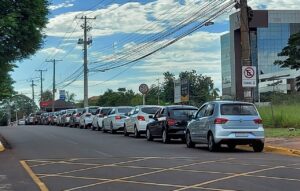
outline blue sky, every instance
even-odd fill
[[[95,20],[90,20],[89,24],[92,28],[88,35],[93,38],[93,44],[88,48],[89,68],[95,67],[106,63],[106,61],[119,55],[131,48],[139,45],[142,40],[167,28],[177,23],[198,6],[203,6],[203,0],[84,0],[51,0],[49,22],[44,32],[47,36],[42,49],[29,58],[17,63],[18,67],[11,75],[16,82],[14,86],[16,91],[31,97],[31,89],[29,79],[36,78],[35,96],[39,99],[40,89],[39,73],[34,70],[43,69],[48,70],[44,74],[44,90],[48,89],[52,90],[52,80],[53,72],[51,63],[45,62],[46,59],[63,59],[56,66],[56,81],[59,85],[57,90],[62,89],[77,94],[76,99],[80,101],[83,97],[83,80],[80,78],[67,87],[63,87],[66,78],[83,65],[82,45],[77,45],[78,38],[82,38],[84,32],[81,28],[82,20],[74,18],[84,15],[91,17],[97,16]],[[102,94],[109,88],[116,90],[122,86],[137,91],[139,84],[144,83],[150,85],[156,83],[156,79],[162,80],[164,72],[169,71],[177,75],[179,72],[194,69],[199,73],[212,77],[216,87],[221,89],[220,42],[220,36],[228,31],[228,17],[233,10],[214,20],[215,24],[208,27],[204,27],[167,48],[131,65],[104,72],[90,73],[89,78],[89,97]],[[271,0],[263,2],[259,0],[250,0],[249,4],[255,9],[297,9],[300,0],[289,1],[285,0]],[[96,60],[100,63],[93,64]]]

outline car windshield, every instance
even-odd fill
[[[161,109],[158,107],[145,107],[141,109],[142,112],[148,114],[155,114],[156,113],[158,109]]]
[[[222,104],[221,107],[221,115],[258,115],[256,110],[254,106],[250,104]]]
[[[121,113],[128,113],[133,109],[131,108],[118,108],[118,112]]]
[[[173,109],[170,111],[170,115],[171,117],[175,117],[188,118],[194,115],[197,111],[197,109],[195,108],[179,108],[177,109]]]

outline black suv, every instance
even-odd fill
[[[147,124],[146,132],[146,136],[148,141],[152,141],[155,138],[162,138],[164,144],[169,142],[171,138],[181,138],[184,142],[185,140],[185,130],[189,120],[191,120],[192,117],[195,112],[197,112],[198,108],[193,106],[183,105],[174,105],[172,106],[167,106],[163,107],[157,111],[153,118],[153,119],[154,120]]]

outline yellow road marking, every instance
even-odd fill
[[[265,171],[270,170],[281,168],[284,168],[284,166],[277,166],[275,167],[267,168],[259,170],[243,173],[241,173],[225,177],[212,180],[197,184],[189,186],[188,187],[174,190],[175,191],[187,190],[188,189],[194,188],[205,185],[217,182],[224,180],[225,180],[237,177],[244,176],[250,174],[261,172]]]
[[[5,148],[1,142],[0,140],[0,152],[6,151],[5,150]]]
[[[216,162],[221,161],[233,160],[235,158],[227,158],[229,159],[218,160],[208,161],[204,161],[190,164],[182,165],[174,167],[158,170],[150,172],[138,174],[136,175],[128,176],[117,179],[108,180],[103,182],[95,183],[78,187],[72,188],[65,191],[69,191],[76,190],[80,189],[94,186],[108,183],[112,182],[121,181],[119,180],[124,180],[132,178],[134,178],[147,175],[154,174],[171,170],[171,169],[175,169],[184,167],[191,166],[199,164],[203,164],[212,163]]]
[[[42,191],[48,191],[48,188],[46,186],[36,175],[27,164],[26,162],[22,160],[21,162],[20,160],[20,162],[23,167],[31,177],[33,180],[37,185],[40,189]]]
[[[55,173],[58,175],[71,173],[75,172],[78,172],[82,171],[95,169],[105,167],[113,166],[119,164],[124,164],[132,162],[136,162],[149,159],[150,158],[142,158],[140,159],[132,160],[123,162],[119,162],[110,164],[100,165],[92,167],[81,169],[68,171],[59,173]],[[39,178],[43,178],[48,176],[42,176]]]

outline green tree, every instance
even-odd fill
[[[10,97],[15,93],[12,86],[13,82],[14,82],[9,74],[9,72],[13,71],[13,66],[6,63],[0,65],[0,100],[2,100]]]
[[[31,113],[36,112],[38,109],[38,107],[32,99],[24,95],[20,94],[14,96],[9,99],[7,99],[0,104],[0,125],[7,125],[8,113],[9,110],[12,121],[15,121],[16,119],[16,113],[18,117],[18,119],[24,117],[22,116],[27,116]]]
[[[135,93],[131,90],[128,90],[124,92],[119,92],[121,91],[115,92],[109,88],[104,94],[99,97],[98,104],[96,105],[103,106],[118,106],[127,105],[131,106],[138,105],[142,103],[142,99],[141,95]]]
[[[296,70],[300,69],[300,33],[296,33],[290,37],[288,41],[288,45],[282,49],[283,50],[279,53],[278,54],[279,57],[284,57],[287,59],[283,60],[277,60],[273,63],[276,65],[279,65],[280,67],[284,67],[292,69],[296,69]]]
[[[162,96],[163,100],[167,103],[173,103],[174,101],[174,82],[175,76],[174,74],[169,72],[165,72],[164,74],[163,72],[164,77],[164,81],[162,85],[162,92],[163,90]]]
[[[43,92],[42,95],[42,100],[44,101],[48,101],[53,99],[53,96],[52,91],[48,90],[47,90]]]
[[[73,93],[69,93],[67,90],[66,95],[66,101],[69,102],[75,102],[75,100],[76,94]]]
[[[0,99],[3,99],[3,97],[10,97],[14,93],[12,85],[13,81],[10,77],[9,72],[11,72],[15,66],[12,63],[23,59],[28,57],[36,52],[42,46],[43,40],[43,29],[46,25],[47,21],[48,8],[47,10],[48,0],[26,0],[18,1],[6,0],[2,0],[0,4],[0,72],[1,77],[0,84],[1,84],[0,91]]]

